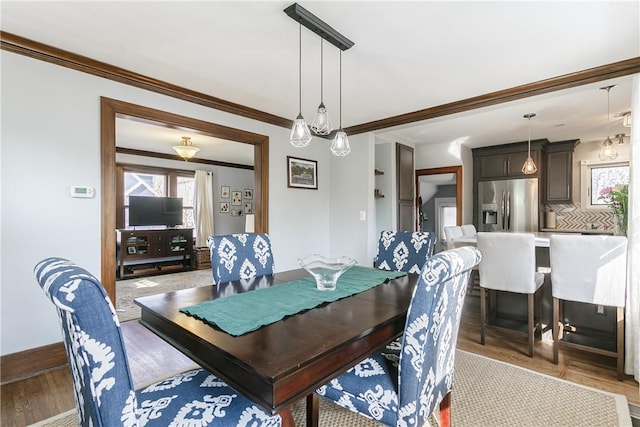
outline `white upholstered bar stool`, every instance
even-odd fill
[[[462,228],[459,226],[446,226],[444,228],[447,250],[454,249],[455,247],[454,240],[463,237]]]
[[[561,344],[617,358],[618,380],[624,379],[624,313],[627,275],[627,237],[620,236],[552,235],[550,239],[550,257],[553,304],[553,337],[554,343],[553,362],[558,364],[558,349],[560,342],[560,329],[564,327],[564,320],[561,311],[563,301],[571,301],[616,307],[616,352],[574,343],[565,342]]]
[[[477,232],[477,231],[476,227],[472,224],[465,224],[460,227],[462,232],[462,236],[465,237],[472,237],[476,236]]]
[[[477,248],[482,252],[482,260],[479,265],[481,297],[481,344],[485,345],[486,313],[487,309],[486,300],[487,289],[492,290],[518,293],[527,295],[527,321],[528,353],[529,357],[533,357],[533,349],[536,324],[534,315],[537,304],[537,311],[538,323],[541,318],[541,306],[538,292],[544,280],[544,275],[536,271],[535,248],[535,242],[533,234],[492,232],[478,232],[477,237]]]

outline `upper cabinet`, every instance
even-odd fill
[[[545,202],[550,203],[568,203],[572,202],[573,151],[579,143],[579,140],[570,140],[547,144],[544,149],[546,161],[545,172]]]
[[[522,168],[528,156],[528,142],[522,142],[502,145],[473,149],[474,165],[474,177],[476,181],[506,178],[529,177],[539,177],[541,168],[540,160],[541,158],[541,148],[549,141],[545,140],[531,141],[531,155],[538,169],[536,174],[525,176],[522,172]]]

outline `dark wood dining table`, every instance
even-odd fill
[[[292,404],[308,396],[307,425],[317,425],[318,420],[309,409],[309,405],[317,407],[317,398],[312,397],[315,389],[341,374],[358,362],[380,349],[403,332],[406,317],[417,275],[410,274],[387,282],[355,295],[305,311],[239,336],[233,336],[216,327],[180,312],[181,308],[191,306],[201,302],[269,286],[273,286],[309,276],[303,269],[276,273],[246,281],[235,281],[212,286],[199,287],[139,298],[134,302],[141,307],[140,323],[196,362],[222,379],[239,392],[270,413],[282,415],[284,426],[294,426],[291,410]]]

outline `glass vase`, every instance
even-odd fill
[[[615,215],[614,213],[614,235],[621,236],[626,236],[627,234],[627,218],[625,214],[620,213],[616,213]]]

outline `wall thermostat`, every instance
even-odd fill
[[[92,198],[94,195],[94,189],[93,187],[81,186],[71,186],[70,189],[70,193],[72,197],[81,198]]]

